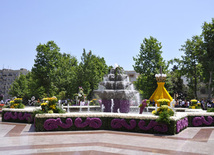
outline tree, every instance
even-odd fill
[[[202,27],[203,47],[202,45],[203,50],[200,50],[199,53],[200,57],[199,60],[203,67],[204,73],[206,75],[207,75],[205,79],[208,83],[208,99],[211,99],[212,87],[213,83],[214,65],[214,30],[214,18],[213,18],[211,23],[204,22],[203,26]],[[207,74],[208,72],[208,76]]]
[[[88,94],[88,99],[91,99],[93,95],[93,90],[97,89],[99,84],[102,80],[104,75],[107,74],[108,68],[105,61],[103,57],[101,58],[98,56],[92,54],[92,51],[86,52],[84,48],[83,51],[80,64],[79,65],[76,72],[77,74],[77,79],[76,79],[78,86],[77,88],[81,87],[79,86],[83,87],[85,95],[86,94]],[[78,90],[77,91],[78,93]]]
[[[28,101],[27,100],[29,96],[28,83],[28,81],[26,77],[28,76],[21,74],[18,78],[17,77],[11,86],[9,90],[9,94],[13,96],[15,96],[19,98],[23,98],[24,101]]]
[[[183,59],[177,61],[179,64],[181,68],[180,68],[182,73],[186,76],[188,81],[189,91],[195,93],[192,95],[194,98],[198,98],[197,97],[198,84],[200,80],[202,75],[202,71],[201,69],[202,65],[199,61],[200,54],[199,56],[199,51],[201,51],[201,46],[203,42],[201,37],[199,36],[193,36],[191,40],[189,39],[187,40],[180,50],[183,51],[185,55],[180,57]]]
[[[174,65],[171,72],[170,73],[168,79],[169,79],[168,82],[168,87],[169,85],[168,89],[170,94],[175,94],[172,96],[175,96],[176,95],[178,99],[184,98],[187,94],[186,88],[184,84],[183,85],[183,81],[181,71],[180,71],[178,66],[176,65]]]
[[[60,52],[59,54],[60,48],[53,42],[55,41],[48,41],[47,44],[43,44],[38,45],[36,49],[37,53],[35,61],[35,63],[32,69],[32,73],[33,79],[36,79],[37,85],[35,89],[40,89],[40,90],[44,88],[44,93],[48,94],[47,95],[47,96],[51,96],[55,94],[58,88],[54,85],[54,78],[55,72],[59,64],[59,62]]]
[[[76,75],[75,71],[78,66],[77,62],[78,63],[76,58],[71,56],[72,55],[68,54],[62,53],[64,54],[60,54],[60,56],[58,60],[58,66],[55,70],[54,81],[54,85],[58,88],[57,90],[57,94],[60,94],[65,93],[65,98],[72,98],[74,93],[76,93],[76,84],[75,77],[76,79]]]
[[[135,60],[135,65],[133,65],[134,69],[137,73],[140,73],[140,76],[135,83],[136,88],[140,91],[141,95],[145,98],[149,98],[155,90],[157,86],[155,78],[155,74],[158,73],[161,65],[163,69],[163,71],[166,71],[167,67],[161,55],[162,54],[161,47],[162,49],[161,43],[155,38],[151,37],[148,39],[146,38],[144,39],[142,45],[141,43],[140,53],[135,57],[133,57],[134,62]]]

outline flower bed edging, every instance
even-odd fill
[[[177,121],[176,124],[176,133],[178,133],[182,131],[183,130],[188,127],[188,118],[186,117],[182,119]]]
[[[87,130],[108,130],[121,131],[132,132],[145,133],[160,134],[164,134],[171,135],[175,134],[175,121],[171,121],[169,125],[158,123],[154,120],[150,120],[146,119],[145,120],[139,119],[127,119],[123,118],[103,117],[51,117],[42,117],[38,114],[35,118],[35,125],[36,131],[66,131]],[[49,116],[51,116],[50,113]]]
[[[189,120],[189,126],[194,127],[203,127],[210,126],[214,126],[214,116],[188,116]]]
[[[7,111],[3,111],[2,114],[2,121],[5,122],[12,122],[27,123],[32,123],[33,121],[33,113],[27,112],[17,112]]]

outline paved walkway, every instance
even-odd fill
[[[122,132],[108,131],[98,130],[100,131],[79,131],[57,132],[35,132],[33,125],[29,124],[13,123],[5,123],[0,121],[0,155],[19,154],[19,155],[28,154],[35,155],[33,154],[44,155],[59,155],[63,154],[76,155],[120,155],[122,154],[131,155],[162,154],[196,155],[207,154],[214,154],[214,127],[204,128],[192,128],[190,127],[177,135],[169,136],[160,135],[144,134]]]

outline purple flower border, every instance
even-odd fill
[[[25,120],[29,122],[32,122],[33,121],[32,114],[28,113],[24,112],[26,113],[19,112],[18,114],[18,112],[14,112],[14,114],[11,113],[13,112],[5,112],[4,115],[4,120],[10,120],[8,119],[19,120],[24,121]]]
[[[71,118],[67,118],[66,121],[66,123],[63,123],[61,120],[61,118],[56,118],[58,119],[48,119],[44,122],[44,126],[43,124],[45,130],[54,130],[58,128],[59,126],[63,128],[63,129],[67,129],[73,126],[73,122]],[[81,118],[79,118],[79,117],[75,119],[74,124],[77,128],[84,128],[88,126],[92,128],[97,129],[101,127],[102,126],[102,122],[100,118],[86,118],[85,122],[83,122]]]
[[[114,129],[118,129],[122,127],[124,127],[129,130],[131,130],[135,128],[136,126],[136,121],[132,119],[132,120],[129,121],[129,125],[125,120],[126,119],[113,119],[111,122],[111,127]]]
[[[192,124],[195,128],[196,127],[204,125],[208,125],[207,126],[211,125],[214,121],[213,117],[209,116],[208,115],[207,120],[203,117],[205,116],[200,116],[202,117],[194,117],[192,120]]]
[[[138,124],[138,127],[142,130],[147,131],[153,129],[156,131],[163,133],[167,132],[168,130],[168,126],[165,124],[159,123],[153,120],[150,121],[146,127],[146,122],[144,120],[140,120]]]
[[[138,127],[142,130],[147,131],[153,129],[156,131],[164,133],[168,131],[168,126],[165,124],[158,123],[155,121],[151,120],[147,126],[146,127],[146,122],[144,120],[140,120],[138,124]],[[133,119],[129,121],[129,124],[127,123],[125,119],[113,119],[111,122],[111,127],[114,129],[119,129],[123,127],[124,127],[129,130],[133,130],[137,125],[136,120]]]
[[[176,126],[176,133],[178,133],[185,128],[188,127],[188,118],[187,117],[183,119],[177,121]]]
[[[75,123],[74,123],[77,128],[83,128],[87,126],[91,127],[95,129],[97,129],[101,127],[102,125],[102,120],[99,118],[88,118],[90,117],[86,118],[85,122],[82,122],[82,119],[79,117],[75,119]]]
[[[58,126],[59,126],[65,129],[70,128],[73,124],[73,122],[71,118],[67,118],[66,121],[66,123],[63,123],[60,118],[56,118],[58,119],[47,119],[44,123],[44,128],[47,130],[53,130],[58,128]]]

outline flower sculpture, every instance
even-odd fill
[[[140,112],[138,113],[142,114],[143,111],[147,105],[147,100],[145,100],[147,99],[143,100],[139,107],[140,107]]]
[[[157,100],[162,99],[168,99],[170,101],[174,100],[172,98],[164,86],[166,79],[166,74],[162,74],[162,67],[160,67],[160,74],[156,74],[155,77],[156,78],[158,87],[157,88],[149,99],[151,101],[155,101],[155,102],[159,108],[159,106],[160,106]],[[168,105],[170,106],[169,103]]]

